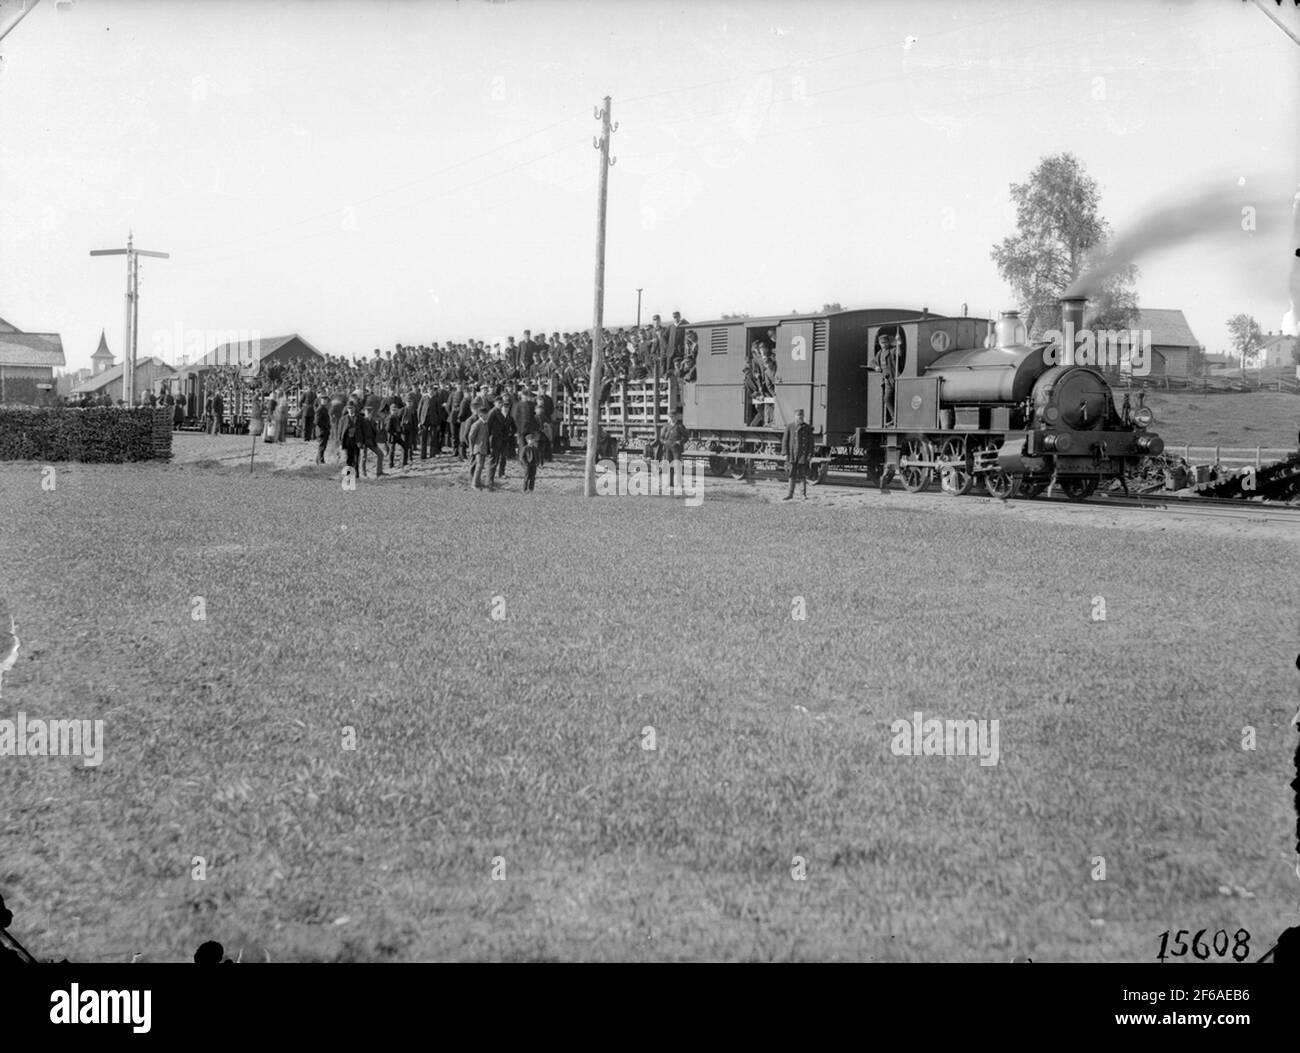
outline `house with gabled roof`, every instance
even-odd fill
[[[114,404],[124,398],[124,378],[125,362],[97,372],[71,389],[72,396],[90,395],[95,396],[106,394]],[[163,382],[171,379],[177,371],[155,356],[136,361],[133,388],[137,399],[149,392],[159,393]]]
[[[61,336],[56,333],[26,333],[0,318],[0,403],[42,404],[53,400],[55,391],[55,369],[62,369],[66,365]]]
[[[185,369],[199,371],[218,366],[240,366],[249,367],[254,364],[262,368],[274,363],[287,363],[296,358],[311,359],[323,359],[324,355],[295,333],[279,337],[239,339],[220,344],[200,359],[187,365]]]
[[[1191,330],[1182,310],[1173,309],[1140,308],[1137,316],[1130,324],[1130,328],[1150,333],[1149,341],[1151,360],[1150,376],[1166,376],[1178,379],[1185,379],[1192,375],[1193,352],[1204,349]]]

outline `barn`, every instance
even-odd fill
[[[55,396],[55,382],[54,370],[65,368],[65,357],[60,335],[55,333],[26,333],[0,318],[0,403],[39,405],[52,403]]]
[[[296,359],[323,361],[325,356],[299,335],[295,333],[283,336],[232,341],[220,344],[197,361],[181,369],[173,379],[172,392],[185,399],[188,417],[195,418],[201,413],[205,396],[209,393],[205,389],[205,373],[218,368],[239,367],[246,376],[265,372],[268,368],[289,363]],[[227,421],[234,420],[240,407],[226,405],[225,410]]]
[[[237,366],[250,367],[255,363],[262,371],[274,364],[284,364],[299,358],[306,360],[325,358],[322,354],[296,333],[284,336],[233,341],[220,344],[202,358],[186,367],[186,371],[200,372],[216,366]]]
[[[1154,377],[1167,377],[1186,381],[1193,373],[1193,352],[1202,347],[1192,332],[1182,310],[1142,308],[1129,327],[1150,334],[1151,359],[1149,376]]]

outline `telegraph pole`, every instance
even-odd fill
[[[138,290],[139,256],[145,256],[168,259],[169,253],[136,249],[133,244],[133,232],[129,232],[127,245],[125,249],[91,250],[90,256],[126,255],[127,259],[127,279],[123,380],[123,398],[128,408],[133,407],[136,357],[138,332]]]
[[[641,325],[641,318],[642,296],[643,289],[638,287],[637,292],[638,295],[637,304],[636,325],[639,331]]]
[[[600,391],[602,382],[604,277],[608,170],[617,160],[609,155],[610,136],[617,128],[617,124],[611,125],[611,97],[605,96],[603,109],[594,110],[595,118],[602,121],[602,136],[593,140],[593,145],[601,153],[597,223],[597,241],[592,342],[592,357],[589,381],[588,431],[584,497],[595,497],[595,471],[599,430]]]

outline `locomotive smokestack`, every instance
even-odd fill
[[[1062,312],[1062,328],[1063,332],[1071,327],[1076,334],[1083,330],[1084,312],[1087,301],[1086,297],[1063,297],[1060,301]]]

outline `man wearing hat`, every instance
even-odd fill
[[[408,467],[412,460],[414,447],[417,439],[420,395],[418,390],[413,389],[408,392],[408,397],[401,413],[400,423],[403,449],[403,467]]]
[[[792,500],[797,482],[803,482],[803,499],[807,500],[807,476],[810,466],[813,443],[813,435],[811,427],[804,419],[804,409],[796,409],[795,419],[786,429],[783,435],[781,453],[785,458],[790,481],[788,493],[782,500]]]
[[[330,405],[327,399],[322,398],[317,404],[314,411],[314,422],[319,441],[316,464],[325,464],[324,458],[331,434],[331,422]]]
[[[484,490],[483,471],[492,455],[489,422],[489,406],[477,399],[473,403],[473,414],[468,423],[467,444],[471,454],[471,484],[475,490]],[[486,489],[490,490],[496,488],[490,475]]]
[[[441,444],[439,432],[440,427],[437,409],[438,403],[436,391],[426,384],[419,402],[417,412],[417,423],[419,435],[421,461],[428,458],[431,446],[435,448],[434,453],[440,452]]]
[[[364,409],[356,421],[357,442],[359,449],[361,474],[365,476],[368,451],[374,451],[376,458],[376,479],[383,476],[383,454],[378,445],[378,429],[376,415],[380,399],[375,394],[366,400]]]
[[[531,392],[521,392],[520,397],[515,403],[511,410],[517,441],[520,447],[520,452],[528,434],[536,428],[536,408]]]
[[[672,421],[663,426],[660,433],[660,456],[669,462],[669,487],[674,486],[675,464],[680,464],[688,434],[682,419],[682,410],[678,409],[674,412]]]
[[[505,413],[505,397],[498,394],[492,402],[488,418],[490,463],[489,468],[489,487],[497,476],[504,479],[507,450],[507,441],[510,422]]]
[[[358,455],[360,447],[357,408],[357,402],[353,399],[349,399],[339,415],[337,431],[340,445],[345,455],[347,467],[352,471],[354,478],[360,474]]]

